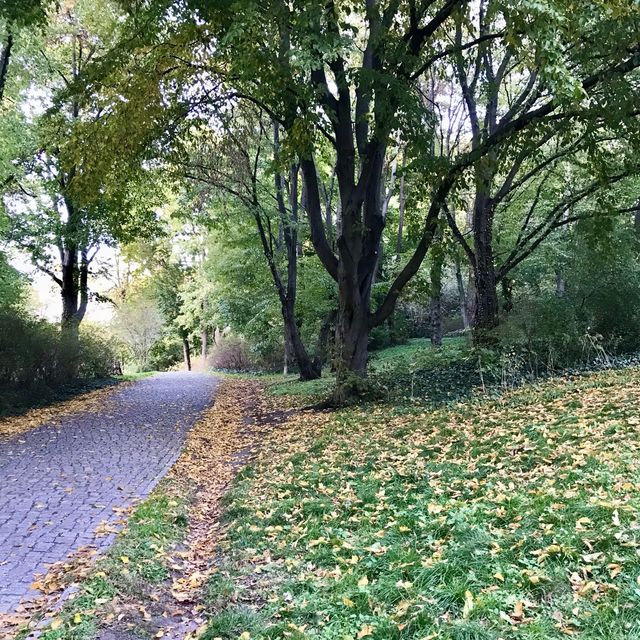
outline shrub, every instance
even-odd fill
[[[370,350],[376,350],[395,345],[403,344],[408,340],[410,324],[406,314],[400,311],[396,311],[386,322],[376,327],[370,332],[369,343]]]
[[[165,331],[157,341],[153,345],[150,351],[148,362],[151,369],[163,371],[170,369],[183,361],[183,344],[181,338],[175,333]]]
[[[0,316],[0,410],[10,410],[14,402],[18,405],[25,397],[38,395],[41,399],[45,399],[63,386],[76,381],[108,377],[112,373],[115,357],[110,344],[101,337],[95,329],[82,330],[78,336],[60,330],[58,326],[13,310],[2,310]]]
[[[215,369],[233,371],[249,371],[254,369],[254,363],[251,357],[249,347],[247,343],[243,338],[230,335],[221,337],[211,351],[209,358],[209,366]]]

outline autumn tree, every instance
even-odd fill
[[[342,400],[355,391],[366,372],[369,332],[390,316],[403,289],[418,270],[432,242],[438,219],[447,201],[461,191],[473,171],[492,166],[510,150],[522,149],[524,139],[535,145],[535,132],[586,113],[591,94],[620,81],[639,66],[636,15],[626,1],[616,0],[614,13],[597,1],[574,4],[565,1],[472,3],[465,0],[364,2],[345,1],[285,3],[278,1],[257,4],[249,0],[227,4],[188,0],[179,5],[161,0],[142,5],[126,3],[130,17],[125,36],[113,53],[89,73],[83,87],[106,114],[96,125],[107,145],[116,142],[102,162],[117,174],[125,161],[119,143],[126,137],[127,157],[151,158],[197,121],[215,127],[215,113],[245,100],[262,109],[283,130],[282,151],[300,166],[306,196],[305,209],[316,254],[337,285],[339,294],[335,349],[338,381],[335,400]],[[523,74],[535,67],[535,84],[493,127],[483,128],[453,158],[445,157],[433,142],[438,110],[425,97],[426,78],[467,66],[469,60],[483,60],[489,47],[530,52],[519,64]],[[409,165],[422,175],[428,206],[415,245],[376,309],[371,307],[371,292],[380,260],[381,240],[386,223],[382,197],[391,140],[399,139],[408,149]],[[335,243],[329,240],[317,162],[321,148],[328,143],[332,149],[339,199]],[[483,262],[481,278],[491,271]],[[603,36],[593,44],[592,32]],[[87,136],[76,145],[90,144]]]
[[[505,22],[494,1],[482,0],[475,6],[469,5],[455,16],[453,38],[457,50],[445,72],[450,91],[442,91],[436,100],[439,108],[455,114],[444,123],[449,143],[443,150],[455,162],[469,154],[481,155],[461,175],[457,206],[446,210],[447,218],[467,260],[473,277],[473,325],[478,338],[497,325],[499,313],[498,286],[502,284],[507,292],[509,273],[555,230],[573,223],[582,216],[633,212],[635,199],[615,203],[608,195],[614,185],[638,173],[638,116],[640,112],[637,35],[640,31],[640,13],[628,3],[617,3],[612,13],[569,13],[570,7],[558,6],[564,18],[555,25],[562,40],[572,37],[572,46],[562,48],[551,42],[536,43],[537,32],[528,30],[527,13],[516,18],[521,30],[508,38],[488,39],[473,50],[461,48],[466,40],[494,32]],[[496,255],[496,226],[507,217],[519,227],[511,247],[501,248],[505,257]],[[491,141],[507,134],[508,144],[492,145]],[[545,10],[552,21],[554,7],[549,3]],[[523,127],[517,136],[508,132]]]

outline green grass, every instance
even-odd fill
[[[407,343],[371,352],[368,374],[373,396],[391,401],[416,400],[432,404],[454,401],[469,396],[482,385],[481,370],[478,358],[465,337],[445,338],[441,348],[434,350],[429,339],[423,338],[411,339]],[[327,368],[321,379],[312,381],[300,381],[296,375],[283,376],[277,374],[262,376],[271,395],[294,397],[306,401],[317,401],[327,397],[335,385],[335,378]],[[495,381],[495,375],[488,371],[483,372],[487,383]]]
[[[146,592],[169,577],[169,571],[166,565],[164,552],[168,545],[179,540],[186,530],[186,522],[184,500],[173,492],[168,492],[164,482],[154,493],[135,510],[125,530],[97,563],[90,576],[80,583],[79,590],[65,604],[56,619],[57,623],[46,628],[40,637],[44,640],[85,640],[95,637],[98,631],[102,608],[116,598],[126,599],[133,596],[139,602]]]
[[[586,640],[626,640],[640,637],[640,421],[637,402],[640,392],[640,370],[627,369],[527,385],[496,399],[478,400],[430,411],[421,406],[371,405],[324,414],[305,413],[285,431],[276,433],[266,443],[255,467],[242,475],[227,500],[228,537],[223,575],[210,585],[211,624],[205,637],[229,640],[240,637],[339,640],[368,637],[377,640],[548,640],[576,637]],[[385,358],[406,358],[402,347]]]
[[[156,375],[159,371],[145,371],[141,372],[130,372],[120,375],[114,377],[120,381],[135,381]]]

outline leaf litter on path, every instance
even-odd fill
[[[44,407],[40,407],[29,410],[25,414],[0,418],[0,440],[11,438],[47,424],[59,424],[62,418],[81,413],[95,413],[108,411],[111,397],[116,390],[120,390],[126,385],[133,384],[129,382],[120,382],[120,383],[87,392],[69,399],[60,401]]]

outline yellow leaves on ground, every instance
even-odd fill
[[[123,382],[118,384],[88,392],[65,401],[57,402],[49,406],[33,409],[22,415],[4,418],[0,418],[0,439],[11,437],[41,426],[46,423],[59,423],[62,418],[78,413],[91,413],[108,411],[110,397],[116,389],[122,389],[124,384],[129,386],[130,382]]]
[[[511,626],[525,627],[537,620],[570,636],[605,604],[615,606],[628,575],[624,566],[640,552],[640,542],[635,534],[640,517],[640,444],[637,399],[640,395],[640,369],[548,381],[506,393],[501,398],[430,411],[371,404],[327,414],[304,410],[289,418],[286,428],[271,433],[257,456],[256,472],[238,504],[252,514],[236,534],[250,535],[252,554],[242,559],[259,567],[268,592],[277,591],[277,580],[269,581],[270,574],[294,580],[301,591],[300,600],[283,604],[282,615],[293,616],[310,601],[331,616],[352,616],[351,637],[366,629],[357,615],[362,611],[393,621],[400,633],[421,611],[433,616],[436,625],[463,624],[488,626],[497,637],[507,637]],[[437,602],[450,602],[452,592],[459,594],[461,577],[446,585],[449,575],[473,575],[455,614]],[[355,587],[369,599],[363,605]]]

